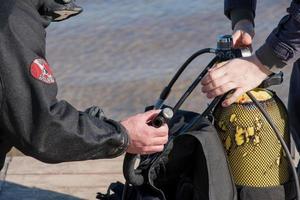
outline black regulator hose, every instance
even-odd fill
[[[192,61],[201,55],[207,53],[215,53],[216,51],[215,49],[211,48],[206,48],[196,52],[186,60],[173,77],[169,83],[163,90],[161,93],[159,98],[154,106],[155,109],[160,109],[170,93],[173,86],[183,72]]]
[[[225,49],[219,48],[217,49],[207,48],[199,51],[195,53],[190,57],[186,61],[178,70],[175,75],[169,83],[164,89],[160,95],[160,97],[155,104],[154,109],[160,109],[170,93],[173,86],[182,73],[193,60],[199,56],[205,53],[216,53],[217,55],[200,74],[184,94],[175,106],[173,110],[169,108],[170,110],[163,109],[159,115],[152,121],[151,126],[158,127],[162,125],[172,118],[173,114],[180,108],[183,103],[200,82],[204,76],[213,65],[219,61],[229,60],[235,57],[242,57],[240,50],[230,49]],[[296,170],[293,164],[292,157],[286,144],[275,124],[272,121],[269,115],[251,93],[247,91],[247,94],[257,107],[262,113],[274,131],[284,150],[286,154],[290,164],[295,181],[297,200],[300,200],[299,182]],[[123,166],[123,173],[126,180],[126,185],[131,184],[137,186],[144,184],[144,177],[141,170],[135,169],[135,165],[138,155],[131,154],[127,153],[125,156]],[[216,97],[210,105],[204,112],[201,116],[208,117],[211,113],[211,112],[223,97]],[[218,47],[223,47],[232,42],[232,37],[226,36],[221,38]],[[275,83],[282,79],[282,74],[278,73],[280,74],[274,76],[272,80],[271,82],[265,82],[266,84],[262,87],[267,87],[274,84],[272,81],[275,81]],[[191,130],[200,119],[200,116],[192,121],[189,125],[185,126],[181,131]]]
[[[181,106],[199,84],[210,68],[211,68],[218,62],[226,60],[228,55],[231,59],[236,55],[232,54],[232,50],[227,50],[223,51],[220,49],[206,48],[196,52],[186,60],[176,73],[167,86],[165,87],[155,105],[154,104],[154,109],[160,109],[170,93],[173,86],[183,72],[191,62],[201,55],[207,53],[213,53],[217,54],[209,63],[187,90],[180,99],[174,107],[172,111],[172,115],[178,111]],[[134,169],[135,165],[138,158],[138,155],[126,153],[123,164],[123,172],[126,182],[133,185],[138,186],[142,185],[144,182],[144,178],[141,170]],[[165,108],[154,120],[151,125],[157,128],[157,124],[162,125],[164,124],[158,120],[162,114],[166,112],[170,113],[170,111],[166,111]],[[171,115],[167,115],[161,119],[167,118]],[[237,51],[233,53],[240,53],[240,50],[235,50]],[[168,118],[171,119],[172,117]]]
[[[274,131],[283,148],[286,155],[290,164],[295,183],[296,191],[296,199],[299,200],[300,200],[299,181],[295,166],[294,166],[292,157],[290,153],[289,149],[286,144],[278,129],[271,119],[270,115],[266,112],[266,111],[253,95],[249,91],[245,94],[247,94],[253,102],[263,115]]]
[[[173,109],[167,108],[163,109],[156,118],[149,124],[157,128],[161,126],[173,117],[173,115],[199,83],[203,77],[207,72],[213,65],[217,60],[215,57],[213,60],[198,77],[197,79],[183,96],[180,100],[175,107],[176,110],[171,110]],[[170,93],[173,86],[183,72],[192,61],[201,55],[207,53],[214,53],[217,51],[212,48],[206,48],[196,52],[186,60],[176,73],[169,83],[164,89],[160,95],[159,99],[157,101],[154,106],[154,109],[160,109]],[[123,174],[127,183],[137,186],[143,185],[144,181],[143,173],[139,170],[135,169],[135,164],[139,156],[139,155],[127,153],[126,152],[123,164]]]
[[[136,186],[141,186],[145,181],[144,182],[144,177],[141,170],[135,169],[135,165],[137,160],[138,160],[139,155],[135,154],[126,153],[125,156],[123,164],[123,172],[126,182]],[[151,126],[158,128],[168,123],[168,121],[172,118],[174,113],[172,109],[170,108],[165,108],[148,124]]]
[[[195,80],[187,90],[182,96],[178,102],[176,104],[173,109],[174,113],[176,113],[185,101],[193,91],[199,84],[203,78],[208,72],[220,59],[218,56],[215,56],[206,67],[198,76]]]

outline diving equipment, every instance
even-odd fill
[[[235,149],[238,145],[252,144],[260,147],[262,151],[269,150],[267,143],[263,145],[262,139],[267,142],[271,134],[273,147],[276,142],[275,150],[265,155],[271,155],[275,165],[279,165],[278,169],[274,168],[271,172],[273,173],[273,177],[269,180],[264,181],[260,180],[251,182],[249,177],[256,178],[258,175],[251,174],[257,167],[257,166],[250,170],[247,169],[247,165],[243,165],[242,159],[237,162],[242,167],[246,166],[243,172],[237,173],[237,176],[243,176],[243,173],[247,172],[246,178],[237,179],[233,176],[237,180],[236,183],[246,186],[261,187],[273,186],[287,182],[289,178],[289,172],[291,171],[294,178],[297,200],[300,200],[299,191],[299,183],[297,175],[287,144],[289,144],[289,132],[287,122],[287,115],[284,109],[284,106],[279,99],[274,93],[262,90],[268,98],[264,101],[258,102],[251,92],[246,92],[253,103],[249,106],[247,115],[240,119],[247,122],[248,115],[254,116],[254,118],[250,118],[249,123],[244,125],[242,123],[238,126],[233,126],[231,129],[237,133],[237,137],[230,135],[228,140],[228,133],[225,138],[225,148],[233,148],[232,143],[235,142]],[[179,69],[175,75],[164,89],[159,98],[154,105],[154,109],[161,109],[165,101],[170,93],[173,86],[184,70],[188,67],[191,62],[199,56],[205,53],[212,53],[216,55],[198,76],[172,109],[175,114],[207,73],[209,69],[213,67],[216,63],[240,57],[246,54],[250,55],[249,50],[234,49],[232,43],[232,39],[230,35],[226,35],[218,38],[218,44],[216,49],[210,48],[201,50],[193,54]],[[223,108],[220,105],[221,100],[231,93],[231,91],[224,95],[216,97],[203,112],[202,115],[194,118],[187,124],[181,128],[178,135],[197,129],[203,117],[208,119],[213,123],[220,123],[215,115],[218,111],[222,117]],[[136,159],[128,160],[125,155],[123,170],[127,186],[130,184],[137,187],[148,183],[144,182],[147,178],[143,178],[148,173],[133,167]],[[266,87],[281,84],[283,79],[283,74],[281,72],[277,74],[271,74],[259,87]],[[150,156],[144,160],[150,165],[159,159],[159,156]],[[238,111],[235,116],[230,113],[229,120],[227,114],[226,121],[239,122],[236,118]],[[263,167],[265,175],[271,171],[264,169],[266,165],[270,168],[274,166],[262,158],[267,164]],[[268,130],[266,136],[261,137],[258,133],[258,128],[262,131]],[[251,154],[243,149],[243,153],[239,153],[239,155],[246,157]],[[257,112],[252,115],[250,114],[255,107]],[[280,118],[280,122],[273,122],[274,118],[276,120]],[[177,136],[169,135],[170,140]],[[270,106],[270,110],[266,110],[266,105]],[[278,176],[274,175],[276,172],[280,172]],[[262,122],[269,125],[261,125]],[[240,110],[245,110],[245,108],[240,108]],[[257,120],[257,126],[254,125]]]
[[[281,145],[269,123],[265,119],[263,115],[255,105],[247,94],[242,94],[235,103],[228,107],[224,107],[219,103],[216,107],[213,113],[215,121],[215,126],[224,145],[235,183],[240,186],[259,187],[269,187],[282,185],[289,180],[289,171],[288,160],[286,157]],[[265,89],[254,89],[251,92],[271,117],[272,120],[278,128],[284,139],[286,144],[290,145],[290,139],[288,123],[288,115],[285,106],[277,96],[272,92]]]

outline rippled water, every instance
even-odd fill
[[[131,114],[142,111],[145,105],[152,104],[163,87],[187,57],[197,50],[207,47],[214,47],[217,35],[231,33],[230,22],[223,16],[223,2],[218,0],[103,0],[80,0],[76,2],[86,10],[79,16],[62,23],[54,23],[48,28],[47,51],[49,61],[53,68],[59,85],[59,98],[66,99],[79,109],[83,109],[93,104],[102,106],[109,116],[119,119]],[[274,0],[259,1],[258,5],[255,47],[260,45],[284,13],[290,1]],[[192,79],[203,67],[211,57],[207,56],[198,60],[175,87],[169,103],[174,103]],[[198,91],[185,106],[189,109],[202,108],[208,102]],[[287,94],[287,81],[282,89],[278,87],[279,94],[286,98]]]

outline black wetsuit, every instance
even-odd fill
[[[0,168],[2,168],[6,153],[14,146],[25,154],[31,156],[44,162],[52,163],[103,158],[110,158],[115,157],[123,153],[126,149],[128,145],[128,136],[125,128],[118,122],[107,119],[98,113],[96,107],[84,112],[78,111],[66,101],[60,101],[56,99],[57,91],[57,85],[51,67],[47,62],[45,55],[45,38],[46,34],[45,29],[50,22],[40,15],[39,11],[41,6],[38,0],[0,0],[0,77],[1,81],[0,94],[0,127],[1,131],[0,136]]]

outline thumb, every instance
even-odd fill
[[[228,98],[222,102],[222,106],[224,107],[228,107],[229,106],[237,100],[239,96],[241,96],[244,92],[242,88],[237,88],[233,94]]]
[[[242,31],[240,30],[235,31],[232,35],[233,41],[233,45],[235,46],[237,42],[242,36]]]
[[[231,61],[229,59],[228,61],[224,61],[216,64],[211,68],[210,67],[209,72],[212,72],[217,70],[225,65]]]
[[[252,38],[250,34],[246,32],[243,32],[242,35],[242,42],[243,44],[248,46],[252,44]]]
[[[143,116],[146,121],[151,120],[160,113],[161,110],[151,110],[149,111],[148,111],[144,113],[143,112]]]

